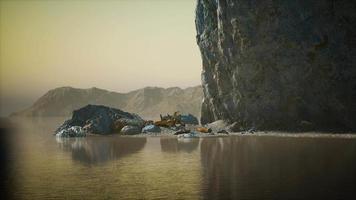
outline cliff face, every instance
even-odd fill
[[[201,117],[201,122],[206,123],[221,119],[227,120],[231,122],[239,122],[241,126],[262,129],[291,129],[295,130],[302,125],[307,124],[318,130],[356,130],[356,10],[356,2],[351,0],[347,1],[323,0],[315,1],[303,0],[297,1],[273,0],[198,0],[196,11],[197,42],[200,48],[203,63],[202,80],[204,95]]]

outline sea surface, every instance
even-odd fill
[[[17,130],[9,139],[8,163],[7,176],[5,182],[12,198],[17,199],[201,199],[356,199],[356,139],[339,137],[304,137],[241,135],[213,138],[179,139],[172,137],[121,137],[117,135],[103,136],[91,136],[84,138],[59,139],[53,136],[53,131],[64,120],[56,118],[17,121]]]

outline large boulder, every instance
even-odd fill
[[[98,134],[109,134],[117,131],[118,126],[115,122],[119,120],[124,122],[129,121],[134,122],[138,124],[144,124],[144,120],[139,117],[138,115],[122,111],[121,110],[99,105],[88,105],[84,107],[74,111],[71,119],[64,122],[64,124],[59,127],[56,131],[56,133],[74,126],[78,126],[82,128],[85,132],[89,133]]]
[[[356,130],[356,11],[356,1],[344,0],[320,0],[316,1],[304,0],[293,1],[239,0],[197,0],[196,16],[197,42],[201,52],[203,68],[202,75],[202,82],[204,94],[201,113],[201,123],[205,124],[222,119],[230,123],[237,122],[245,129],[254,128],[267,130],[280,129],[284,130],[289,129],[298,130],[302,121],[307,121],[313,124],[312,128],[319,130]]]

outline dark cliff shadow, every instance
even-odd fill
[[[356,147],[356,141],[344,139],[286,138],[270,137],[228,137],[224,138],[204,138],[201,142],[201,160],[203,171],[203,195],[204,199],[315,199],[347,199],[347,197],[356,195],[356,161],[355,157]]]
[[[179,139],[179,140],[176,138],[167,138],[161,137],[160,139],[161,149],[163,152],[172,153],[183,152],[187,152],[189,153],[197,149],[197,148],[199,144],[199,139],[195,138],[189,139]]]
[[[65,151],[71,152],[72,158],[73,160],[78,161],[83,164],[89,165],[93,165],[100,164],[113,160],[117,160],[123,157],[136,152],[140,150],[145,146],[146,142],[146,138],[137,138],[106,136],[91,136],[84,138],[56,138],[59,147]]]

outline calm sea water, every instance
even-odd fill
[[[7,183],[10,187],[12,197],[18,199],[356,199],[356,139],[330,138],[299,138],[260,136],[233,136],[218,138],[205,138],[185,140],[177,140],[176,138],[162,137],[136,138],[113,136],[91,136],[86,138],[72,139],[58,139],[52,135],[52,130],[63,121],[56,119],[41,119],[21,124],[19,131],[11,139],[10,164]]]

